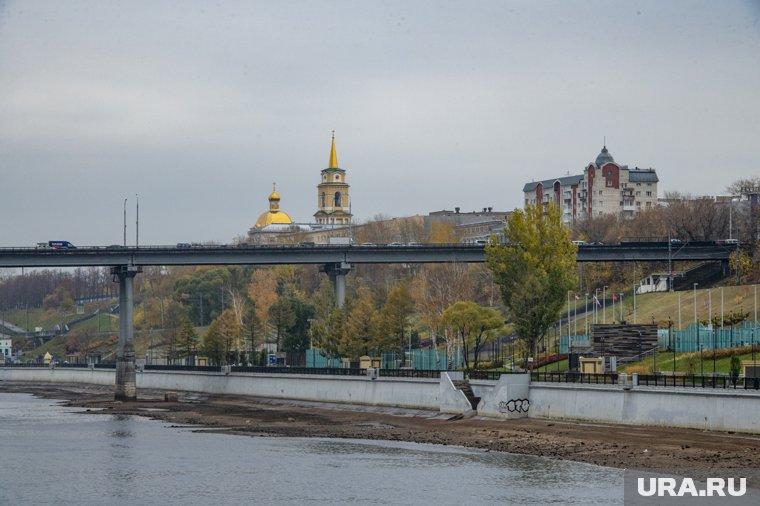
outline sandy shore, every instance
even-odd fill
[[[703,431],[698,430],[598,424],[535,419],[505,421],[478,417],[453,420],[436,412],[287,401],[249,397],[179,393],[177,402],[164,402],[164,392],[140,390],[137,402],[124,403],[113,401],[113,388],[76,385],[59,385],[0,382],[0,391],[32,393],[42,397],[66,400],[66,405],[90,409],[92,413],[127,414],[145,416],[178,425],[194,424],[205,430],[219,430],[240,435],[348,438],[403,441],[459,446],[563,459],[619,468],[640,469],[678,469],[691,471],[696,476],[731,470],[744,471],[760,469],[760,435]],[[749,478],[748,486],[760,486],[756,478]]]

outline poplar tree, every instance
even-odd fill
[[[558,319],[568,292],[575,284],[575,266],[577,247],[571,242],[570,231],[562,222],[560,208],[552,204],[546,207],[540,204],[514,211],[508,220],[504,232],[505,244],[498,244],[492,241],[486,248],[486,262],[494,275],[494,279],[501,289],[502,298],[517,335],[525,340],[528,353],[535,356],[537,343],[546,336],[547,330],[555,324]]]

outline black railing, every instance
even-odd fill
[[[320,368],[298,367],[278,367],[256,366],[234,366],[231,368],[232,372],[256,373],[283,374],[325,375],[342,376],[362,376],[366,375],[366,369],[354,368]]]
[[[545,371],[533,371],[531,374],[531,381],[535,381],[557,383],[572,383],[595,384],[615,384],[618,380],[618,373],[583,373],[567,372]]]
[[[756,389],[760,390],[760,379],[748,378],[739,378],[735,381],[728,376],[716,375],[649,375],[638,374],[638,386],[702,388],[728,389],[733,388]],[[533,371],[531,375],[531,380],[540,382],[561,383],[606,384],[617,384],[619,376],[617,373],[595,374],[587,374],[571,372],[559,372]]]
[[[435,370],[427,370],[405,369],[379,369],[379,376],[384,377],[418,378],[440,378],[441,371]]]
[[[177,364],[175,365],[167,365],[147,364],[144,366],[144,370],[152,370],[175,371],[186,371],[209,372],[221,372],[221,366],[204,366],[182,365]]]
[[[470,370],[466,372],[466,374],[470,380],[489,380],[498,381],[502,374],[513,374],[509,372],[494,371],[484,370]]]

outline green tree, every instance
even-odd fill
[[[560,208],[552,204],[547,207],[530,205],[524,210],[516,210],[510,217],[504,232],[507,241],[506,245],[491,243],[486,246],[486,258],[488,266],[494,274],[495,281],[500,285],[503,301],[508,310],[510,319],[518,336],[526,340],[528,353],[535,355],[538,340],[543,339],[549,329],[558,319],[569,289],[575,284],[575,264],[577,248],[571,241],[569,229],[562,224]]]
[[[315,296],[315,317],[311,323],[310,330],[314,348],[320,348],[320,353],[328,358],[328,364],[332,366],[332,359],[339,357],[340,345],[344,330],[344,311],[336,305],[333,290],[328,280],[323,280],[318,291]]]
[[[729,371],[729,376],[731,380],[735,389],[738,378],[741,372],[741,362],[740,358],[736,355],[732,355],[730,360]]]
[[[341,355],[349,357],[354,360],[358,360],[361,355],[369,354],[371,350],[376,349],[375,337],[376,333],[375,325],[377,320],[376,316],[377,312],[372,301],[372,293],[365,285],[357,290],[356,297],[349,301],[347,308],[345,331],[340,343],[340,351]]]
[[[293,324],[287,328],[283,340],[283,351],[303,353],[309,348],[309,320],[313,319],[314,315],[314,306],[297,297],[291,297],[290,301],[294,316]]]
[[[211,364],[221,365],[224,363],[225,349],[223,339],[219,331],[219,320],[214,320],[209,326],[206,334],[203,340],[201,351],[208,359]]]
[[[386,338],[395,343],[395,347],[402,357],[402,366],[405,365],[405,353],[406,345],[411,336],[407,331],[411,326],[410,319],[414,309],[414,304],[411,295],[408,283],[404,281],[400,281],[392,288],[387,297],[385,304],[382,309],[380,319],[381,321],[380,332],[384,333]],[[385,341],[381,335],[380,342]]]
[[[182,323],[179,334],[179,340],[184,350],[187,365],[194,365],[189,362],[198,345],[199,339],[196,331],[188,317],[186,317]]]
[[[473,349],[474,363],[474,368],[478,367],[480,353],[485,345],[505,324],[501,314],[495,309],[480,306],[472,301],[460,301],[446,309],[443,315],[442,323],[453,330],[459,339],[462,347],[465,364],[465,368],[469,368],[469,350]]]
[[[233,309],[225,309],[219,317],[215,321],[217,324],[217,331],[222,341],[224,352],[224,363],[236,362],[240,351],[241,326],[237,318]],[[235,359],[232,358],[234,351]]]
[[[276,348],[279,352],[281,348],[281,341],[286,337],[288,332],[296,322],[296,317],[291,298],[284,295],[280,295],[274,304],[270,307],[268,312],[270,324],[274,327]]]

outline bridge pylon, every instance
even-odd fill
[[[342,307],[345,302],[345,277],[350,271],[352,267],[350,263],[343,262],[342,262],[324,264],[320,269],[320,271],[327,273],[334,287],[335,300],[338,307]]]
[[[136,374],[134,344],[134,324],[133,320],[134,308],[133,282],[136,275],[142,271],[142,267],[131,265],[119,265],[111,268],[111,273],[114,277],[114,282],[118,277],[119,287],[119,341],[117,355],[114,400],[131,401],[136,400]]]

